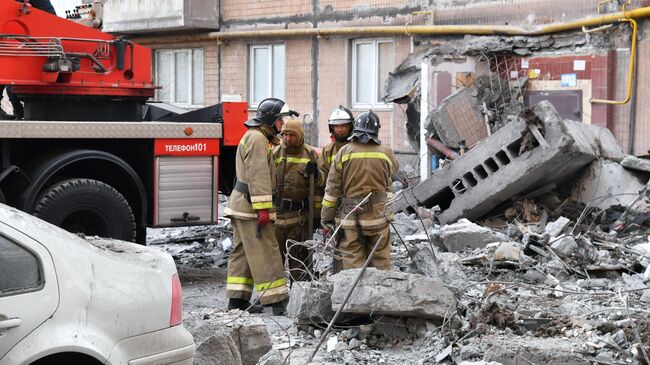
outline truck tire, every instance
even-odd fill
[[[72,179],[59,182],[50,187],[41,194],[35,206],[34,215],[42,219],[74,233],[82,233],[89,236],[94,235],[113,238],[128,241],[134,241],[136,236],[136,227],[133,212],[127,201],[119,192],[109,185],[96,180],[86,179]]]

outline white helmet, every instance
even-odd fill
[[[333,109],[328,119],[328,125],[341,125],[355,122],[352,112],[347,108],[340,105],[337,108]]]
[[[279,117],[281,117],[286,120],[291,119],[294,117],[298,117],[300,114],[297,112],[289,108],[288,104],[285,103],[281,110],[279,114]]]

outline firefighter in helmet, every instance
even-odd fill
[[[398,169],[398,163],[392,150],[387,145],[382,145],[378,137],[380,126],[379,118],[372,110],[358,116],[354,123],[354,129],[350,138],[350,143],[342,147],[335,156],[327,179],[321,215],[321,223],[325,229],[332,229],[337,215],[344,233],[339,246],[342,256],[343,269],[358,268],[362,266],[378,239],[383,235],[383,239],[369,266],[384,270],[391,270],[390,251],[389,220],[393,220],[393,215],[387,202],[392,198],[392,177]],[[360,203],[370,194],[365,203]],[[351,212],[348,218],[343,218]]]
[[[282,258],[289,270],[291,280],[296,281],[309,279],[308,273],[311,269],[311,257],[307,247],[287,241],[289,240],[300,242],[310,239],[313,232],[308,232],[309,223],[308,219],[310,206],[320,209],[320,205],[322,198],[322,188],[320,193],[310,196],[310,184],[312,184],[312,189],[316,193],[315,185],[320,174],[316,164],[318,155],[314,147],[304,143],[304,134],[301,123],[296,117],[298,112],[289,113],[281,130],[282,144],[273,148],[273,155],[276,166],[277,188],[274,194],[274,205],[277,211],[277,217],[274,223],[276,238],[278,242]]]
[[[333,140],[327,146],[323,148],[318,161],[318,168],[321,173],[320,183],[324,187],[331,164],[339,149],[348,143],[348,138],[352,135],[354,119],[352,112],[347,108],[341,105],[338,106],[338,107],[332,110],[328,119],[328,126]]]
[[[284,301],[288,298],[288,290],[283,266],[278,251],[278,246],[271,221],[275,219],[273,208],[272,195],[276,184],[275,165],[269,144],[277,140],[277,136],[284,122],[280,114],[285,103],[281,99],[269,98],[260,102],[256,116],[244,123],[248,128],[238,146],[236,154],[236,182],[225,209],[225,216],[230,218],[233,229],[233,248],[229,258],[226,295],[229,299],[228,309],[239,309],[251,312],[259,312],[263,309],[258,305],[251,305],[250,300],[254,286],[259,295],[259,302],[264,305],[272,305],[274,315],[282,315],[285,311]]]

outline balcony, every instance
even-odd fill
[[[147,34],[163,32],[199,30],[215,30],[219,28],[219,1],[191,0],[107,0],[103,5],[103,31],[113,33],[140,34]]]

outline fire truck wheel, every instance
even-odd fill
[[[133,212],[126,199],[119,192],[109,185],[99,181],[88,179],[72,179],[59,182],[45,190],[39,198],[34,209],[34,215],[42,219],[74,233],[82,233],[86,235],[96,235],[102,237],[109,237],[129,241],[134,241],[136,236],[136,227]]]

